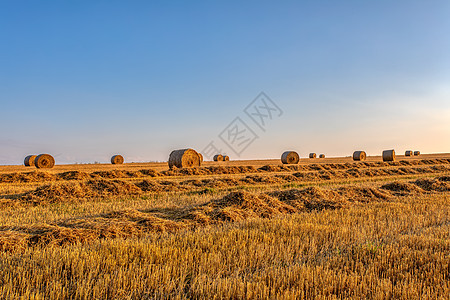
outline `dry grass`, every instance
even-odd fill
[[[450,172],[450,161],[442,160],[420,160],[412,162],[402,161],[389,163],[377,162],[352,163],[340,164],[311,164],[306,166],[292,165],[263,166],[257,169],[253,167],[235,167],[235,166],[182,169],[158,172],[151,170],[127,171],[118,170],[104,171],[97,171],[90,173],[77,171],[58,173],[40,172],[18,173],[6,173],[0,175],[0,207],[23,205],[40,205],[58,202],[78,202],[87,200],[110,199],[135,195],[143,196],[158,193],[191,192],[200,192],[206,189],[227,190],[244,187],[261,186],[273,188],[281,186],[301,186],[307,184],[330,182],[335,183],[359,180],[367,180],[376,181],[395,178],[417,178],[425,176],[444,174]]]
[[[440,196],[427,196],[419,199],[411,197],[399,202],[377,203],[361,206],[352,206],[344,210],[325,210],[286,215],[270,219],[255,219],[171,233],[149,233],[145,238],[109,239],[63,247],[55,246],[26,248],[22,254],[2,254],[0,277],[2,281],[1,297],[85,298],[188,298],[209,298],[215,295],[224,298],[302,298],[343,297],[372,299],[397,298],[409,299],[438,298],[445,299],[450,290],[448,280],[450,243],[448,235],[449,198]]]
[[[14,170],[0,175],[0,196],[4,205],[0,215],[0,299],[96,299],[211,298],[242,299],[282,298],[297,299],[324,298],[387,299],[447,299],[450,292],[449,278],[450,274],[450,160],[442,158],[411,160],[394,162],[318,163],[288,166],[276,164],[245,166],[209,166],[184,170],[163,170],[144,168],[87,169],[24,173]]]
[[[217,166],[201,167],[186,169],[167,170],[158,172],[154,169],[139,169],[133,170],[113,169],[102,171],[87,172],[74,170],[58,173],[46,171],[0,173],[0,183],[13,183],[42,182],[68,180],[95,179],[103,178],[108,179],[148,177],[169,176],[215,175],[232,174],[263,173],[271,172],[312,171],[330,170],[347,170],[351,169],[366,170],[394,169],[396,167],[413,170],[415,169],[422,173],[421,168],[415,166],[425,166],[429,169],[434,168],[439,168],[444,169],[450,165],[450,159],[435,159],[433,160],[424,159],[420,160],[404,160],[396,162],[370,162],[334,163],[320,164],[316,163],[305,165],[298,165],[286,166],[278,164],[276,165],[265,165],[256,169],[254,166]]]

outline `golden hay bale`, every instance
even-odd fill
[[[414,156],[419,156],[420,155],[420,151],[414,151],[413,155],[414,153]]]
[[[35,160],[37,156],[35,155],[31,155],[27,156],[24,160],[24,165],[28,167],[31,166],[35,166]]]
[[[319,158],[325,158],[325,154],[321,154],[320,153]]]
[[[384,161],[395,161],[395,150],[391,149],[393,150],[384,150],[382,153],[383,162]]]
[[[405,152],[405,156],[412,156],[413,155],[413,151],[409,150],[408,150],[406,151]]]
[[[316,158],[316,153],[310,153],[309,156],[309,158]]]
[[[223,161],[224,159],[223,155],[219,154],[218,154],[216,155],[215,155],[213,159],[215,160],[213,161]]]
[[[178,168],[189,168],[199,166],[201,165],[201,162],[199,154],[194,150],[192,149],[181,149],[179,150],[175,150],[170,153],[168,164],[169,164],[169,168],[177,167]]]
[[[294,151],[286,151],[282,154],[281,159],[282,163],[285,164],[297,164],[299,161],[299,154]]]
[[[35,166],[38,168],[53,168],[55,164],[55,160],[51,155],[47,154],[41,154],[37,156],[35,160]]]
[[[203,155],[200,153],[198,153],[199,157],[201,162],[203,162]]]
[[[114,155],[113,157],[112,155],[111,162],[113,164],[123,164],[124,162],[124,158],[120,155]]]
[[[367,156],[366,155],[365,151],[355,151],[353,154],[353,160],[356,161],[365,161]]]
[[[223,161],[229,161],[230,160],[229,157],[230,156],[224,155],[223,157]]]

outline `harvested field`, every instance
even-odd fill
[[[129,163],[125,163],[122,165],[113,165],[108,162],[103,164],[89,164],[61,165],[57,164],[50,170],[46,170],[46,172],[57,173],[72,171],[94,172],[95,171],[108,171],[116,169],[131,171],[132,170],[149,169],[153,169],[157,171],[164,171],[169,169],[167,162]],[[280,165],[280,159],[267,159],[265,160],[232,160],[227,163],[227,166],[232,166],[245,167],[249,166],[257,168],[267,165]],[[448,159],[450,158],[450,154],[421,154],[420,156],[406,157],[402,155],[396,155],[397,160],[406,160],[412,162],[416,160],[425,160]],[[312,163],[318,164],[332,164],[353,163],[352,155],[347,157],[329,157],[324,160],[317,160]],[[29,172],[30,169],[24,166],[0,166],[0,173]],[[366,162],[382,162],[382,156],[367,156]],[[201,166],[207,167],[222,166],[220,163],[212,161],[204,161]],[[307,157],[299,160],[299,165],[308,165],[312,162]]]
[[[14,177],[19,182],[42,182],[43,184],[25,192],[23,185],[17,194],[9,193],[0,197],[4,199],[1,205],[52,203],[56,201],[80,200],[137,195],[152,193],[198,191],[206,188],[227,189],[242,186],[248,186],[269,185],[273,186],[289,184],[304,184],[330,181],[335,182],[369,178],[374,180],[392,177],[406,177],[450,173],[450,164],[441,164],[436,165],[427,164],[427,167],[421,167],[411,166],[407,168],[402,166],[369,168],[364,165],[359,168],[354,168],[350,165],[335,166],[314,165],[300,168],[296,166],[266,166],[258,169],[229,167],[215,168],[181,169],[180,172],[172,171],[159,173],[155,172],[100,172],[95,172],[91,174],[76,172],[66,172],[54,175],[39,172],[25,173],[21,175],[5,176],[5,181],[10,182]],[[185,179],[190,176],[197,176],[199,180]]]
[[[92,179],[103,178],[110,179],[147,177],[176,176],[211,175],[280,172],[334,170],[345,170],[354,169],[361,170],[400,169],[413,171],[403,171],[406,172],[423,172],[440,170],[445,171],[450,165],[450,159],[436,159],[432,160],[424,159],[411,161],[405,160],[394,162],[380,162],[342,163],[338,164],[332,163],[324,164],[292,165],[288,166],[282,165],[265,165],[258,168],[251,166],[221,166],[201,167],[184,169],[168,170],[158,172],[154,169],[143,169],[128,171],[117,169],[113,169],[106,171],[95,171],[90,173],[81,171],[70,171],[59,173],[54,173],[37,171],[29,172],[0,173],[0,183],[14,183],[39,182],[69,180],[77,180],[77,178]],[[421,168],[415,166],[433,166],[428,168]]]
[[[0,165],[0,175],[0,300],[153,300],[157,299],[196,300],[317,300],[450,300],[450,108],[449,95],[450,45],[448,35],[450,1],[413,1],[367,2],[359,1],[262,1],[186,3],[171,1],[60,1],[55,5],[48,1],[4,1],[1,6],[0,86],[1,106]]]
[[[314,186],[298,189],[277,190],[268,192],[253,193],[244,191],[238,191],[229,193],[223,197],[202,204],[189,207],[154,209],[147,211],[127,210],[92,216],[84,219],[77,218],[59,221],[55,224],[48,224],[42,227],[31,229],[27,227],[9,228],[5,238],[9,240],[8,247],[12,245],[10,238],[13,232],[17,232],[20,237],[15,240],[20,245],[24,244],[21,238],[26,239],[28,244],[32,243],[55,243],[59,245],[89,241],[101,238],[120,237],[129,237],[152,231],[172,231],[176,229],[228,221],[241,221],[253,218],[271,218],[278,215],[329,209],[341,209],[357,203],[364,203],[376,201],[392,201],[397,197],[435,193],[441,193],[450,192],[450,183],[447,176],[411,181],[394,181],[383,185],[367,187],[343,186],[336,188],[319,188]],[[90,181],[82,185],[67,184],[56,187],[40,188],[36,191],[24,196],[24,201],[34,201],[38,199],[50,203],[56,199],[77,199],[93,197],[109,197],[117,195],[126,196],[139,194],[142,190],[133,185],[117,181],[104,181]],[[57,237],[55,241],[49,237]],[[140,185],[145,189],[144,184]]]
[[[185,169],[129,164],[110,166],[59,166],[47,171],[6,167],[0,173],[0,241],[2,298],[92,298],[94,294],[99,298],[206,298],[213,293],[228,298],[295,298],[310,297],[337,298],[341,297],[358,298],[444,298],[449,294],[450,212],[450,156],[443,155],[431,157],[423,156],[407,158],[400,156],[396,162],[383,162],[379,159],[354,162],[353,158],[313,160],[306,158],[294,166],[265,161],[238,165],[234,161],[224,165],[207,162],[204,166]],[[108,278],[107,283],[94,278]]]

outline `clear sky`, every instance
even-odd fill
[[[450,1],[110,1],[0,1],[0,164],[20,164],[27,154],[52,153],[58,163],[106,161],[114,154],[121,153],[127,161],[164,161],[173,149],[191,147],[200,151],[212,141],[233,159],[278,158],[284,150],[297,150],[302,158],[310,152],[324,153],[330,156],[344,156],[361,149],[373,155],[392,147],[400,153],[408,149],[429,152],[450,152]],[[237,116],[259,137],[238,156],[218,136]],[[263,132],[245,113],[244,109],[263,90],[284,113],[271,119]]]

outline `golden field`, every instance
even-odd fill
[[[120,165],[95,164],[89,165],[58,165],[46,172],[20,166],[0,166],[0,256],[0,299],[152,299],[169,298],[188,299],[255,299],[270,298],[293,299],[449,299],[450,290],[450,153],[415,157],[399,157],[396,162],[382,162],[379,157],[370,157],[364,162],[354,162],[348,158],[301,159],[299,165],[281,165],[280,160],[206,162],[200,168],[169,170],[166,163],[135,163]]]

